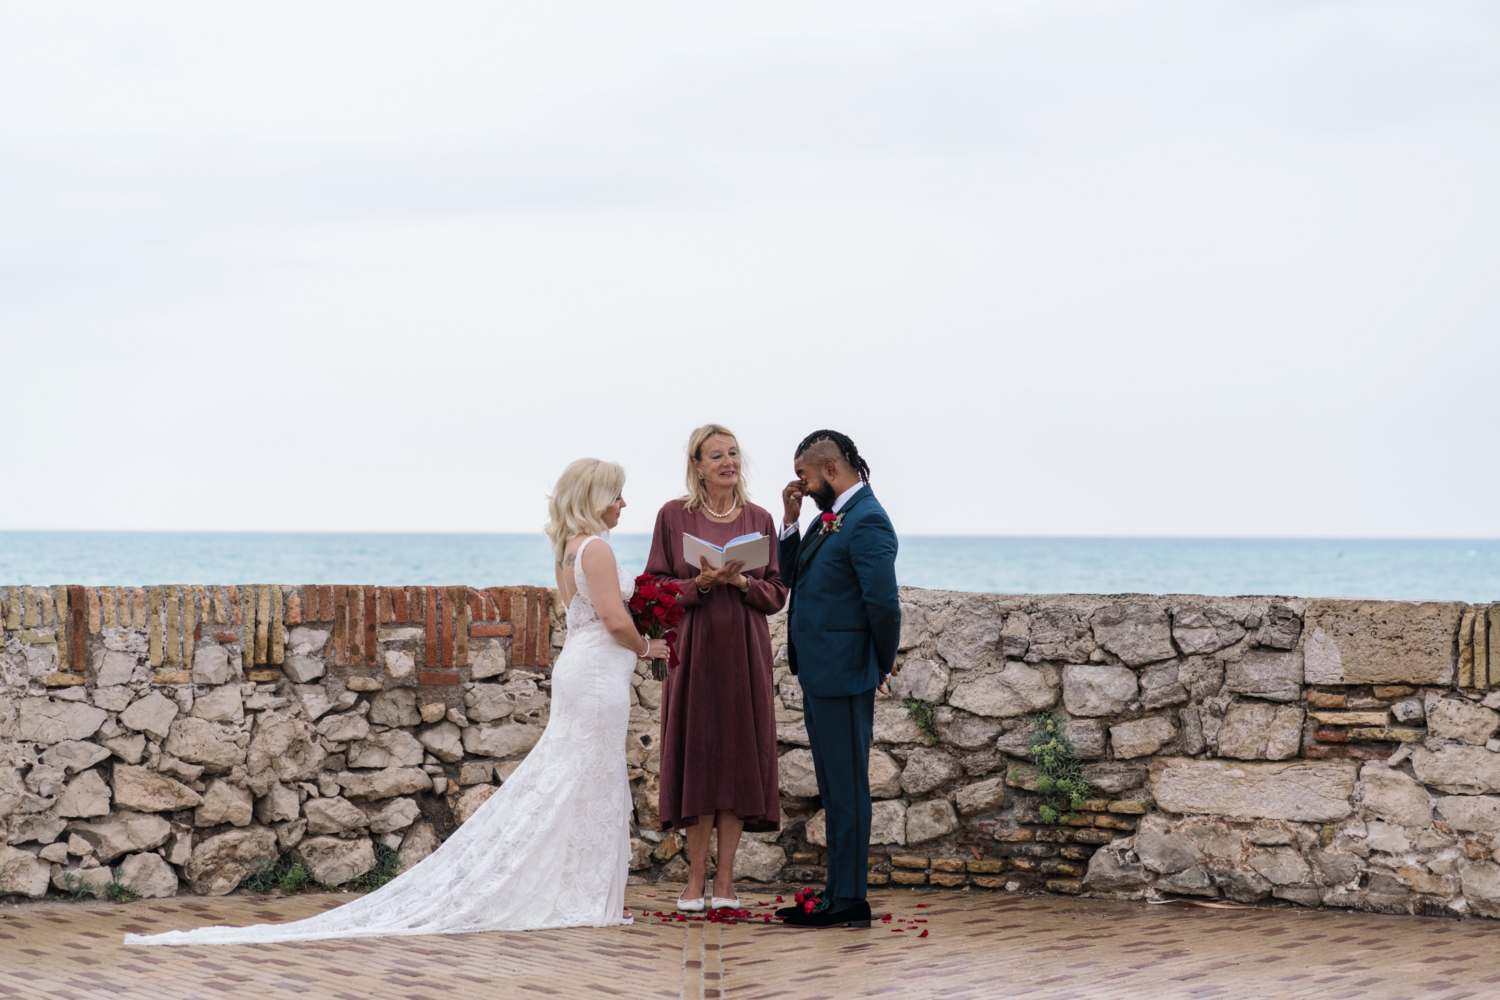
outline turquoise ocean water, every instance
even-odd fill
[[[901,539],[897,571],[902,584],[929,588],[998,593],[1126,593],[1278,594],[1295,596],[1488,601],[1500,599],[1500,540],[1414,540],[967,537],[908,536]],[[395,585],[553,585],[550,553],[541,534],[439,534],[0,532],[0,584],[144,585],[162,583],[375,583]],[[623,563],[634,570],[643,566],[649,535],[617,533],[612,540]]]

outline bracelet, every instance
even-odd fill
[[[649,637],[643,634],[640,636],[646,643],[646,648],[638,655],[641,659],[645,657],[649,654],[651,641]]]
[[[712,591],[712,587],[704,588],[701,582],[701,579],[695,579],[695,583],[700,594],[706,594]]]

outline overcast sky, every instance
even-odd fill
[[[11,3],[0,14],[0,528],[534,531],[555,474],[582,454],[617,459],[630,471],[625,530],[649,530],[656,506],[681,492],[684,436],[710,419],[734,427],[750,457],[754,498],[774,511],[795,444],[809,429],[837,426],[858,442],[899,531],[942,534],[1500,536],[1495,413],[1500,370],[1500,8],[1493,3],[1075,2],[442,3]]]

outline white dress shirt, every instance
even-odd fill
[[[839,495],[834,502],[831,513],[836,514],[843,508],[851,497],[861,488],[865,485],[862,480]],[[785,525],[778,537],[781,541],[789,538],[798,531],[798,524]]]

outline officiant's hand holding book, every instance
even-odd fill
[[[736,537],[721,546],[689,534],[683,533],[684,557],[689,564],[701,564],[705,559],[709,567],[715,570],[725,568],[728,563],[736,561],[744,562],[741,569],[755,570],[767,566],[770,561],[770,537],[764,534],[752,533]]]

